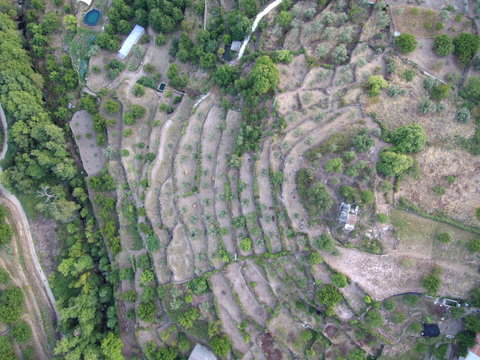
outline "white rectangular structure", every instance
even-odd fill
[[[129,53],[134,45],[135,45],[145,32],[145,30],[142,26],[136,25],[135,26],[131,32],[125,40],[122,45],[118,53],[118,57],[122,59],[124,59]]]

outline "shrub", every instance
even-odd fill
[[[438,56],[446,56],[450,55],[453,51],[454,49],[453,40],[450,36],[446,34],[443,34],[436,37],[433,45],[433,49]]]
[[[31,335],[31,330],[29,324],[24,321],[18,321],[20,322],[16,323],[12,329],[12,335],[14,339],[17,343],[22,343],[30,339]]]
[[[154,273],[153,271],[149,269],[145,269],[142,273],[140,278],[140,282],[143,286],[148,284],[149,283],[154,280]]]
[[[391,97],[397,97],[402,96],[406,94],[406,90],[402,89],[401,87],[397,85],[394,85],[388,88],[388,95]]]
[[[422,280],[422,285],[427,292],[430,296],[435,296],[438,291],[440,287],[442,282],[439,276],[438,275],[438,271],[434,271]]]
[[[182,314],[179,318],[179,324],[186,329],[188,329],[192,328],[195,322],[200,316],[198,310],[194,308],[190,308]]]
[[[445,194],[445,188],[441,186],[435,186],[433,189],[433,191],[435,194],[440,196]]]
[[[318,291],[316,295],[319,302],[323,305],[328,309],[332,308],[342,300],[342,296],[338,288],[333,285],[325,285],[322,289]]]
[[[245,252],[249,252],[252,249],[253,243],[251,239],[247,237],[247,238],[242,239],[240,243],[240,249]]]
[[[340,158],[333,158],[328,161],[325,166],[325,171],[329,173],[335,172],[339,172],[339,173],[343,172],[344,167],[343,160]]]
[[[384,224],[388,222],[388,215],[386,214],[377,214],[377,219],[379,222]]]
[[[388,299],[383,302],[383,307],[388,311],[393,311],[395,308],[395,303],[392,299]]]
[[[346,285],[347,287],[347,278],[345,275],[338,273],[334,273],[332,274],[331,275],[331,280],[333,284],[339,288],[344,288]]]
[[[392,321],[397,324],[401,323],[405,321],[405,314],[397,311],[398,312],[393,313],[392,316]]]
[[[365,190],[360,192],[360,197],[363,204],[370,204],[374,202],[375,198],[373,192],[369,190]]]
[[[323,263],[323,258],[319,253],[315,252],[311,252],[309,256],[309,261],[310,265],[314,265],[318,264]]]
[[[415,73],[415,71],[413,70],[405,70],[403,74],[402,74],[404,79],[408,82],[412,81],[414,77]]]
[[[467,123],[470,121],[471,117],[470,110],[467,108],[463,107],[458,110],[456,116],[456,120],[461,123]]]
[[[396,37],[394,42],[399,51],[404,54],[407,53],[413,52],[416,48],[418,44],[416,39],[413,35],[405,33]]]
[[[446,232],[445,232],[437,235],[437,240],[443,243],[448,243],[452,241],[452,237],[450,233]]]
[[[132,92],[135,97],[142,97],[145,93],[145,87],[140,84],[135,84],[132,89]]]
[[[327,234],[323,234],[318,237],[314,239],[314,244],[319,250],[323,250],[329,252],[333,252],[335,249],[335,244],[332,238]]]
[[[155,304],[151,301],[147,302],[144,302],[140,303],[137,309],[137,314],[138,318],[146,322],[152,322],[155,314],[156,313],[156,309]]]
[[[188,282],[187,285],[188,287],[194,294],[201,295],[207,292],[209,288],[207,280],[203,277],[197,277]]]
[[[288,29],[290,26],[293,19],[293,15],[291,12],[285,11],[280,11],[276,18],[277,23],[284,29]]]
[[[428,99],[424,99],[419,105],[418,110],[421,114],[425,115],[429,113],[434,112],[436,108],[435,107],[434,103],[430,100]]]
[[[160,34],[156,37],[155,42],[157,46],[159,46],[164,45],[166,42],[166,37],[162,34]]]
[[[450,93],[450,88],[451,88],[450,84],[438,84],[433,87],[431,93],[431,98],[434,100],[439,101],[449,97]]]
[[[387,87],[388,85],[387,81],[381,76],[379,75],[373,75],[368,78],[366,87],[367,85],[368,91],[370,96],[376,96],[380,94],[381,90],[382,89]]]
[[[371,149],[374,146],[375,142],[373,138],[369,135],[367,130],[361,130],[358,134],[353,140],[352,143],[358,153],[362,153],[367,151]]]
[[[475,104],[479,104],[480,102],[480,77],[470,77],[467,81],[462,92],[460,94],[465,98]]]
[[[337,46],[332,53],[332,59],[335,64],[339,64],[345,61],[347,61],[346,60],[348,56],[348,51],[345,45],[343,44],[341,44]]]
[[[210,345],[215,354],[219,355],[220,357],[225,358],[228,354],[231,348],[231,343],[227,338],[219,336],[215,336],[210,342]]]
[[[375,310],[370,310],[365,316],[365,322],[369,327],[374,328],[378,328],[382,326],[384,322],[382,317],[379,311]]]
[[[454,45],[454,52],[458,57],[461,63],[466,65],[466,64],[470,63],[473,58],[477,52],[479,47],[479,40],[478,36],[473,34],[467,33],[462,33],[457,35],[453,41]]]
[[[476,253],[480,252],[480,238],[479,238],[471,240],[468,244],[468,248],[472,253]]]
[[[13,233],[11,227],[7,224],[3,223],[4,224],[0,224],[0,245],[6,244],[6,243],[10,242],[13,235]]]

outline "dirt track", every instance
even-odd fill
[[[21,287],[24,293],[24,304],[26,312],[22,315],[22,319],[28,323],[32,331],[32,339],[37,359],[53,359],[54,334],[56,322],[59,316],[56,310],[54,297],[42,268],[39,263],[26,215],[18,199],[0,184],[0,203],[6,207],[10,214],[8,221],[14,230],[14,234],[11,244],[12,252],[7,254],[0,254],[0,265],[8,271],[14,285]],[[6,136],[7,125],[3,110],[0,104],[0,119]],[[0,156],[1,161],[7,152],[7,142],[5,141]]]

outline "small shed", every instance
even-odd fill
[[[197,343],[194,348],[189,357],[188,360],[217,360],[216,356],[207,348],[202,345]]]
[[[242,45],[242,42],[240,41],[233,41],[231,45],[231,50],[234,51],[239,51]]]
[[[145,30],[142,26],[136,25],[135,26],[131,32],[125,40],[122,45],[118,53],[118,55],[120,59],[124,59],[128,55],[132,48],[139,40],[145,32]]]
[[[344,227],[346,231],[352,231],[355,227],[356,223],[358,219],[358,206],[355,204],[351,204],[342,202],[340,208],[339,222],[345,224]]]
[[[423,326],[423,330],[421,335],[425,337],[438,337],[440,334],[440,330],[437,324],[428,324],[424,323]]]

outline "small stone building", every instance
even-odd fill
[[[207,348],[202,345],[197,343],[194,348],[189,357],[188,360],[217,360],[216,356]]]

